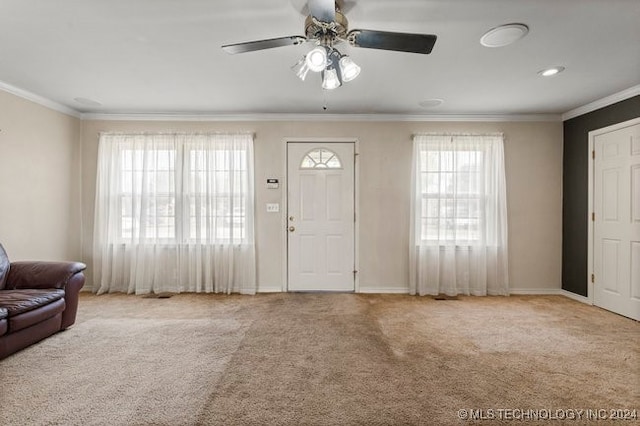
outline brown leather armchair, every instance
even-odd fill
[[[85,281],[83,272],[87,266],[79,262],[48,262],[34,261],[10,262],[3,248],[0,244],[0,359],[69,327],[75,322],[78,304],[78,295]]]

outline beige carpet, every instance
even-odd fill
[[[484,417],[504,415],[502,420],[487,420],[479,423],[598,424],[605,422],[564,420],[522,422],[503,420],[523,412],[545,415],[573,415],[566,410],[636,409],[640,417],[640,323],[558,296],[467,297],[444,301],[400,295],[311,294],[280,294],[249,296],[177,295],[169,299],[147,299],[135,296],[82,294],[77,325],[0,362],[0,425],[436,425],[477,423],[459,419],[459,409],[476,410]],[[611,422],[615,424],[640,424],[640,420]]]

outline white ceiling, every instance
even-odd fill
[[[359,78],[331,92],[322,91],[317,74],[301,82],[289,68],[311,48],[309,44],[234,55],[221,51],[222,44],[304,34],[303,0],[0,0],[0,82],[5,86],[29,92],[80,112],[123,114],[320,114],[326,102],[328,113],[428,115],[441,114],[560,114],[640,84],[640,0],[360,0],[346,13],[351,28],[435,34],[439,37],[430,56],[343,46],[338,48],[363,67]],[[530,31],[526,37],[512,45],[500,48],[481,47],[478,39],[490,28],[515,22],[528,24]],[[537,75],[539,70],[558,65],[566,67],[564,72],[548,79]],[[431,98],[441,98],[445,102],[437,108],[423,108],[418,103]],[[101,102],[100,106],[86,106],[73,99],[86,98]]]

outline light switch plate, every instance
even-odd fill
[[[276,213],[274,212],[279,212],[279,204],[277,203],[268,203],[267,202],[266,207],[267,212],[271,212]]]

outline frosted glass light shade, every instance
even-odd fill
[[[321,46],[318,46],[310,51],[306,56],[306,63],[310,70],[315,72],[319,72],[325,69],[327,62],[327,52],[325,48]]]
[[[295,72],[297,76],[297,77],[304,81],[307,75],[310,70],[308,66],[305,58],[302,58],[301,60],[297,62],[294,66],[291,67],[294,73]]]
[[[343,81],[346,82],[352,81],[354,79],[360,74],[361,67],[356,64],[352,59],[347,56],[343,56],[339,62],[340,67]]]
[[[333,90],[341,85],[340,79],[338,77],[336,68],[329,68],[324,71],[324,75],[322,84],[322,88],[328,90]]]

